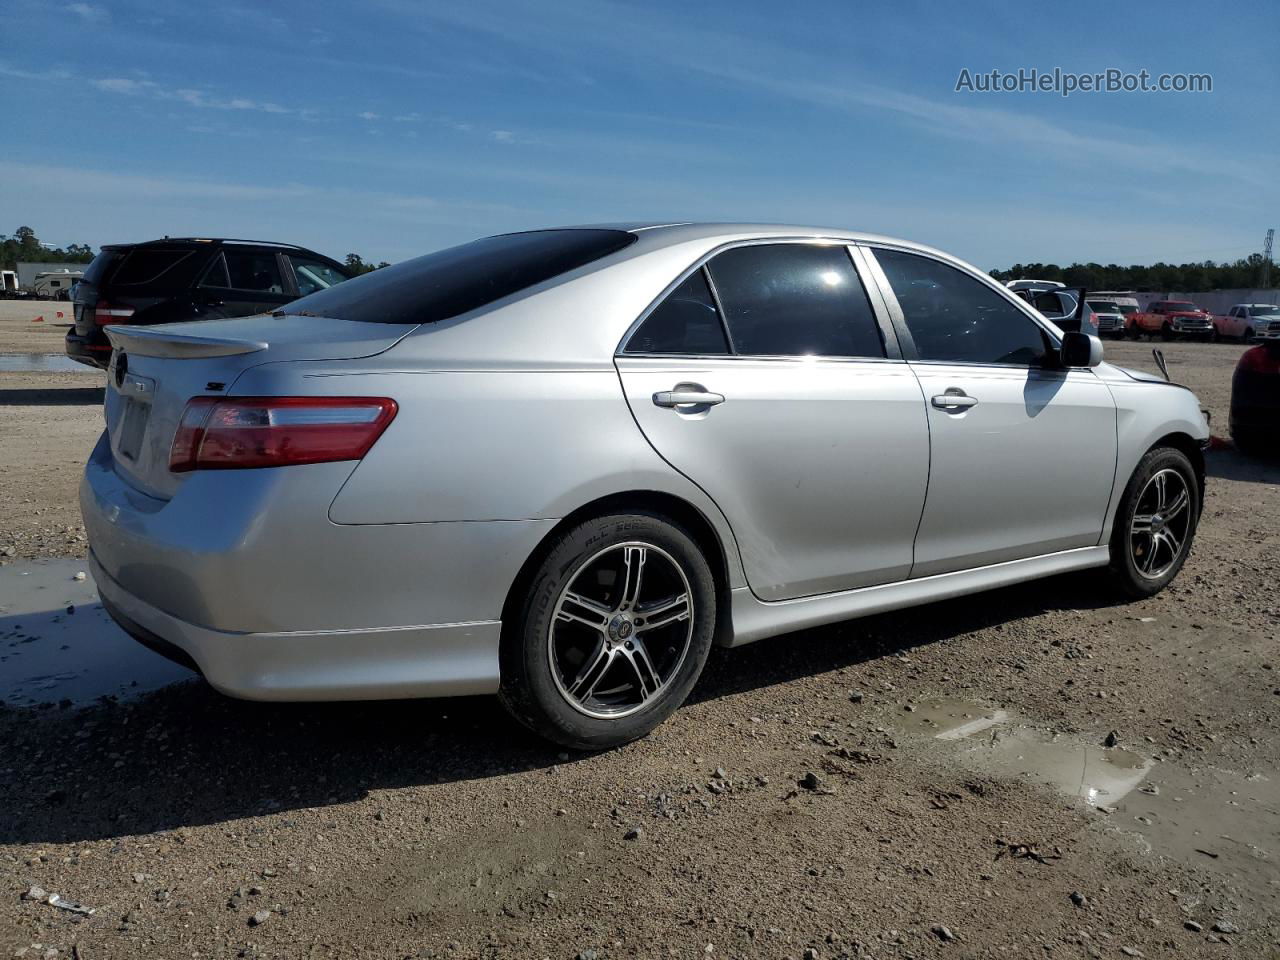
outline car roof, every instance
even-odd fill
[[[249,240],[229,238],[168,237],[158,239],[131,243],[103,244],[102,249],[116,250],[155,246],[195,246],[242,245],[283,248],[309,252],[315,252],[299,245],[272,241]]]
[[[822,239],[858,243],[882,244],[929,254],[950,261],[964,263],[953,255],[927,245],[885,235],[839,227],[753,222],[644,221],[585,224],[560,229],[609,229],[622,230],[635,234],[639,240],[633,247],[646,251],[684,243],[701,241],[713,245],[751,239]]]

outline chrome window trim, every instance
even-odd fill
[[[809,362],[820,360],[835,360],[869,362],[905,362],[892,325],[886,326],[887,315],[883,312],[883,305],[863,269],[859,257],[853,250],[854,242],[847,239],[823,237],[782,236],[749,238],[722,243],[702,255],[676,277],[640,314],[623,335],[614,351],[615,359],[634,357],[661,358],[703,358],[727,360],[751,359],[768,360],[798,360]],[[714,281],[707,265],[716,256],[730,249],[748,246],[802,244],[814,246],[843,246],[861,283],[880,334],[886,357],[870,357],[822,355],[760,355],[735,353],[733,339]],[[627,343],[649,316],[673,291],[697,270],[703,270],[731,350],[728,354],[699,355],[679,353],[651,353],[627,350]]]

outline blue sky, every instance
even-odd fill
[[[1187,3],[788,3],[544,0],[527,4],[398,0],[205,3],[7,0],[0,68],[4,122],[0,155],[1,232],[30,224],[45,241],[101,243],[175,235],[224,235],[298,242],[339,257],[350,251],[393,261],[494,232],[579,222],[706,219],[828,224],[886,233],[934,244],[986,268],[1029,262],[1233,259],[1259,249],[1266,227],[1279,225],[1280,7],[1274,1]],[[1034,69],[1089,72],[1107,69],[1212,73],[1212,94],[955,93],[959,71]]]

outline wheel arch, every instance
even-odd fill
[[[524,561],[508,589],[503,605],[501,617],[504,642],[517,622],[525,592],[556,538],[566,530],[588,519],[615,513],[640,512],[654,514],[674,522],[688,533],[702,552],[711,570],[716,587],[716,623],[714,641],[716,645],[727,645],[732,636],[730,559],[727,550],[735,547],[724,543],[710,519],[696,506],[675,494],[654,490],[633,490],[608,494],[584,504],[563,517],[542,538]]]
[[[1204,452],[1199,441],[1187,433],[1176,431],[1164,435],[1158,439],[1149,447],[1147,452],[1160,447],[1170,447],[1178,450],[1186,455],[1191,463],[1195,472],[1199,496],[1200,511],[1203,511],[1206,482],[1206,466]]]

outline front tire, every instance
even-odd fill
[[[1124,595],[1136,599],[1152,596],[1164,588],[1180,571],[1190,550],[1200,515],[1200,488],[1194,468],[1185,453],[1172,447],[1157,447],[1148,452],[1139,463],[1126,487],[1117,511],[1110,545],[1111,559],[1109,576],[1114,586]]]
[[[581,523],[559,535],[532,577],[516,621],[503,627],[500,698],[515,718],[535,732],[559,744],[578,750],[609,749],[643,737],[667,718],[684,701],[703,669],[716,627],[716,589],[709,565],[691,536],[673,521],[655,514],[640,512],[602,516]]]

